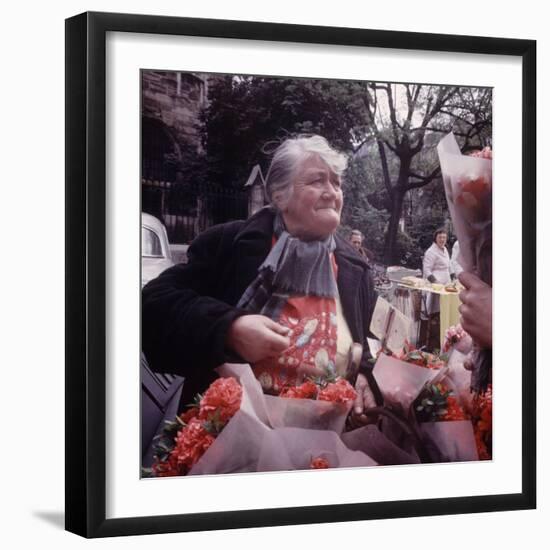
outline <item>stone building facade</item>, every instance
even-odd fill
[[[142,87],[142,177],[147,180],[175,181],[177,174],[177,166],[184,162],[186,154],[200,153],[202,148],[199,134],[201,110],[207,105],[208,91],[208,79],[206,75],[173,71],[160,71],[144,70],[141,75]]]
[[[245,217],[255,206],[249,202],[255,186],[240,190],[213,186],[206,182],[194,182],[189,170],[196,161],[207,162],[201,139],[201,114],[208,105],[208,87],[219,77],[208,74],[167,71],[145,70],[141,76],[142,94],[141,98],[142,210],[158,218],[165,226],[171,243],[188,243],[202,231],[214,224]]]

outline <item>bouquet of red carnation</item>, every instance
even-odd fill
[[[459,395],[456,391],[452,379],[448,377],[449,371],[449,356],[445,354],[431,354],[415,348],[406,343],[401,353],[389,355],[383,352],[378,356],[373,372],[386,404],[390,409],[399,414],[409,423],[412,430],[417,430],[429,450],[430,460],[441,462],[478,460],[472,423]],[[403,437],[403,432],[393,424],[384,419],[382,426],[383,433],[404,451],[410,454],[414,452],[411,446],[411,440]],[[373,458],[377,459],[377,453],[370,453]]]
[[[480,458],[472,420],[452,385],[452,380],[447,377],[441,382],[427,386],[416,400],[413,407],[416,418],[420,425],[420,431],[426,440],[431,443],[432,449],[436,449],[439,456],[437,460],[442,462],[453,461],[474,461]]]
[[[467,420],[468,416],[447,384],[441,382],[428,385],[421,393],[415,401],[414,408],[417,418],[419,422],[450,421]]]
[[[451,132],[439,142],[437,147],[446,197],[453,224],[460,246],[459,261],[464,270],[474,273],[487,284],[492,286],[492,152],[488,147],[468,155],[462,154],[454,136]],[[477,392],[485,390],[490,382],[492,363],[489,351],[473,349],[472,387]]]
[[[316,399],[319,391],[319,387],[311,380],[307,380],[300,385],[292,386],[287,386],[280,392],[279,397],[287,398],[308,399]]]
[[[342,378],[336,378],[332,380],[321,380],[316,382],[312,380],[308,380],[300,385],[287,387],[282,390],[279,397],[288,398],[310,399],[329,402],[347,404],[354,401],[358,394],[348,381]]]
[[[260,452],[265,434],[271,430],[265,399],[261,386],[248,365],[236,365],[226,364],[216,370],[221,378],[213,382],[204,394],[197,396],[196,401],[184,415],[180,415],[175,421],[167,424],[158,441],[156,459],[150,474],[156,477],[175,475],[191,475],[248,472],[257,471]]]
[[[437,147],[446,197],[455,231],[460,245],[460,264],[467,271],[476,272],[485,282],[489,283],[490,274],[483,260],[483,253],[491,243],[492,219],[492,151],[487,148],[469,155],[462,154],[454,136],[451,132],[440,141]]]
[[[397,354],[380,353],[375,363],[373,373],[382,394],[386,402],[392,405],[400,407],[407,412],[413,402],[427,384],[436,382],[443,377],[446,371],[446,355],[431,354],[414,348],[406,342],[403,351]]]
[[[203,396],[197,396],[196,403],[185,413],[176,417],[175,422],[168,422],[156,446],[155,460],[152,467],[151,472],[154,477],[179,476],[188,475],[215,441],[227,424],[240,408],[243,390],[235,378],[220,378],[212,383]]]
[[[446,354],[432,353],[427,352],[422,349],[418,349],[416,348],[406,340],[402,351],[397,354],[392,354],[392,356],[402,361],[423,367],[437,370],[445,367],[448,357]]]
[[[346,419],[357,396],[356,391],[346,379],[327,374],[327,376],[304,381],[301,385],[284,387],[279,396],[265,395],[270,425],[275,428],[288,427],[334,431],[341,435],[344,428]]]
[[[323,453],[328,452],[331,467],[376,465],[374,461],[363,452],[349,450],[340,439],[347,415],[357,394],[348,382],[333,376],[304,382],[299,386],[290,386],[282,391],[281,397],[265,395],[259,382],[248,365],[226,364],[216,370],[223,377],[215,381],[187,412],[168,424],[158,441],[156,457],[151,473],[154,477],[263,471],[283,469],[309,469],[312,456],[328,458]]]

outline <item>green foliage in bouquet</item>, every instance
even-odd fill
[[[430,368],[439,368],[442,364],[446,364],[450,356],[446,353],[442,353],[436,349],[432,353],[424,351],[424,347],[417,349],[406,343],[401,354],[398,358],[403,361],[418,365],[419,366]]]
[[[322,389],[326,387],[329,383],[335,383],[339,378],[336,372],[335,368],[332,363],[329,363],[325,369],[325,374],[316,377],[312,376],[306,377]]]
[[[448,413],[447,405],[448,406],[447,398],[454,393],[450,390],[445,390],[438,384],[431,384],[424,390],[421,393],[413,404],[416,415],[419,422],[435,422]]]
[[[175,446],[175,439],[180,429],[188,424],[177,414],[174,420],[165,420],[163,430],[153,438],[153,456],[160,462],[166,462]],[[194,398],[193,402],[185,406],[189,409],[199,408],[202,395],[198,393]],[[154,477],[153,472],[151,468],[142,468],[142,477]],[[204,428],[210,431],[205,425]]]
[[[162,431],[153,438],[153,455],[161,462],[165,462],[168,458],[175,446],[175,439],[179,430],[185,425],[177,415],[174,421],[166,421]],[[151,468],[142,468],[142,477],[154,477]]]
[[[209,415],[207,420],[202,423],[203,428],[212,435],[216,436],[220,433],[227,423],[227,421],[223,421],[220,417],[220,411],[217,409],[213,414]]]

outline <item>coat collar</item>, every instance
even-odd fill
[[[359,329],[363,324],[363,313],[358,306],[360,302],[358,294],[363,287],[362,280],[365,275],[365,271],[371,269],[366,262],[353,248],[347,241],[343,240],[340,236],[336,235],[336,244],[335,255],[338,268],[337,286],[338,286],[342,308],[353,338],[355,342],[363,343],[363,336]]]
[[[244,249],[253,255],[263,254],[266,257],[271,248],[273,231],[273,226],[275,215],[275,210],[271,207],[267,206],[257,212],[247,220],[244,223],[234,238],[234,245]]]

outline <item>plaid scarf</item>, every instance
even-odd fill
[[[274,320],[278,320],[281,312],[290,297],[297,295],[310,295],[335,299],[338,293],[331,260],[331,255],[335,248],[335,241],[332,235],[321,241],[303,241],[290,235],[286,230],[281,214],[277,213],[274,222],[274,234],[277,240],[267,257],[259,268],[257,277],[244,292],[237,305],[245,310],[264,315]]]

